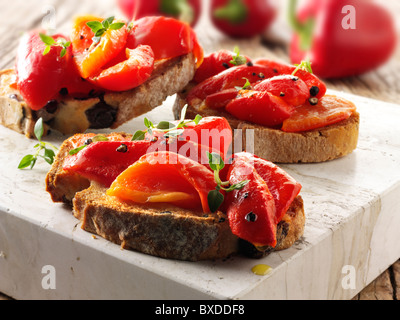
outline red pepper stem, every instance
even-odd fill
[[[190,24],[194,21],[195,15],[193,7],[192,7],[188,1],[189,0],[160,0],[160,11],[167,14],[177,17],[180,20],[189,24]]]
[[[247,19],[248,13],[248,9],[246,5],[243,1],[244,0],[229,0],[229,1],[226,6],[220,7],[215,9],[213,13],[214,17],[221,20],[225,20],[233,24],[239,24],[243,22]]]
[[[297,0],[290,0],[288,8],[288,19],[290,24],[293,29],[299,36],[300,44],[300,48],[304,51],[309,51],[312,46],[313,34],[315,23],[315,19],[311,18],[308,19],[303,23],[299,21],[296,14],[297,4]]]

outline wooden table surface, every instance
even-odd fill
[[[0,44],[0,69],[8,68],[14,65],[15,54],[21,34],[25,31],[51,23],[55,23],[56,30],[67,33],[71,26],[73,16],[86,13],[97,14],[106,17],[114,14],[121,15],[112,0],[70,0],[66,1],[60,0],[37,0],[33,1],[19,0],[8,1],[0,0]],[[286,1],[279,1],[280,16],[268,32],[264,35],[250,39],[240,40],[227,38],[215,29],[210,22],[207,15],[207,8],[208,0],[202,2],[206,6],[201,20],[196,27],[199,39],[206,53],[212,52],[221,48],[232,49],[237,45],[241,48],[241,52],[252,57],[268,57],[289,62],[287,45],[291,32],[285,20]],[[400,99],[400,45],[393,56],[386,64],[375,70],[360,76],[331,81],[325,80],[328,88],[347,92],[387,102],[398,103]],[[400,259],[353,299],[358,300],[398,300],[400,296]],[[400,17],[400,0],[378,0],[392,12],[395,17]],[[400,19],[396,20],[396,27],[400,35]],[[0,293],[0,300],[11,299]]]

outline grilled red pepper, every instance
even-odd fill
[[[336,78],[357,75],[376,68],[388,60],[395,49],[397,37],[392,17],[383,7],[371,1],[347,0],[308,0],[303,2],[303,6],[299,9],[296,16],[296,0],[291,0],[291,20],[295,33],[290,45],[290,56],[292,63],[299,63],[303,60],[309,59],[316,75],[325,78]]]
[[[282,75],[270,78],[263,81],[254,85],[253,89],[256,91],[267,91],[273,95],[279,97],[290,105],[294,106],[298,106],[304,104],[309,97],[310,99],[310,93],[308,87],[303,80],[295,76],[289,75]]]
[[[58,93],[63,86],[63,79],[62,75],[66,73],[72,56],[70,48],[67,48],[65,55],[61,57],[62,46],[53,46],[48,53],[44,55],[46,44],[40,39],[38,31],[33,31],[24,35],[19,45],[16,64],[17,80],[18,89],[26,102],[33,110],[38,110],[44,107],[49,100],[55,99]],[[51,37],[55,40],[59,38],[63,38],[67,41],[66,37],[60,35]]]
[[[203,50],[199,43],[196,35],[192,28],[187,24],[172,18],[164,17],[145,17],[133,22],[132,31],[128,34],[127,45],[128,49],[133,49],[140,45],[148,45],[153,49],[155,61],[156,60],[172,58],[193,52],[197,61],[198,66],[202,63],[204,56]]]
[[[285,119],[288,119],[294,110],[294,107],[285,102],[281,97],[272,95],[270,92],[264,91],[242,90],[237,97],[226,105],[225,110],[240,120],[247,121],[265,126],[272,127],[282,124]]]
[[[78,152],[68,157],[65,161],[63,167],[64,170],[77,173],[87,178],[98,182],[106,186],[110,186],[117,176],[142,156],[148,153],[163,151],[167,151],[179,154],[192,160],[209,167],[209,163],[207,153],[218,153],[222,158],[226,156],[232,140],[232,131],[226,119],[218,117],[206,117],[201,120],[198,125],[188,123],[179,137],[167,138],[164,137],[164,132],[154,130],[152,134],[146,133],[145,140],[133,141],[99,141],[90,143],[85,147],[85,140],[94,138],[84,136],[76,148],[84,148]]]
[[[301,190],[301,185],[285,172],[272,163],[247,153],[239,153],[234,155],[234,160],[228,172],[228,178],[231,184],[234,184],[244,180],[249,180],[249,183],[242,189],[227,193],[226,198],[227,213],[229,220],[232,232],[239,237],[252,243],[257,246],[275,246],[277,241],[276,236],[277,225],[285,214],[290,205]]]
[[[240,56],[239,53],[235,53],[228,50],[221,50],[212,53],[205,57],[200,67],[196,71],[194,79],[195,83],[200,83],[205,80],[219,73],[236,65],[240,64],[244,64],[251,61],[250,57],[244,56]],[[238,57],[243,61],[238,62],[236,58]]]
[[[259,65],[253,64],[255,65],[242,65],[228,69],[202,82],[192,89],[188,95],[187,99],[190,104],[195,99],[205,100],[210,95],[219,91],[232,88],[236,86],[241,87],[245,86],[247,79],[251,84],[264,79],[272,77],[274,73],[273,69],[267,66]]]
[[[214,179],[214,174],[204,166],[179,154],[168,152],[153,152],[145,155],[132,165],[120,174],[107,191],[107,195],[119,197],[124,200],[143,204],[166,203],[189,209],[202,209],[204,213],[210,212],[207,198],[208,192],[216,187],[216,183]]]
[[[229,36],[235,37],[246,38],[261,34],[263,32],[268,28],[273,21],[276,15],[276,8],[272,5],[270,0],[212,0],[211,5],[211,18],[214,25],[222,32]]]
[[[200,16],[202,8],[201,0],[145,0],[147,1],[139,0],[118,0],[118,5],[127,18],[131,20],[135,18],[138,19],[148,16],[167,16],[176,18],[182,21],[186,22],[192,26],[196,25]]]
[[[310,94],[318,98],[318,99],[322,98],[325,94],[327,89],[325,83],[319,79],[316,75],[301,68],[296,71],[294,75],[304,81],[307,85],[310,90]],[[276,75],[292,75],[295,70],[297,69],[296,66],[291,65],[270,60],[268,59],[263,58],[254,60],[254,63],[267,66],[273,69]]]

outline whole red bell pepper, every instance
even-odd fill
[[[117,0],[119,7],[128,19],[137,19],[148,16],[166,16],[175,18],[188,23],[192,26],[196,25],[199,19],[202,9],[202,5],[201,0],[145,0],[147,1],[139,0]]]
[[[274,20],[276,15],[276,9],[270,0],[211,0],[211,19],[215,27],[228,36],[240,38],[249,38],[260,34],[268,28]]]
[[[303,60],[309,59],[312,64],[313,73],[324,78],[336,78],[357,75],[376,68],[388,60],[395,49],[397,36],[395,31],[393,19],[389,12],[381,6],[372,1],[350,0],[306,0],[296,13],[297,0],[291,0],[289,8],[294,34],[290,46],[290,56],[292,63],[299,63]]]

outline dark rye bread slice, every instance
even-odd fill
[[[219,211],[213,214],[205,214],[201,211],[191,211],[164,204],[149,206],[119,201],[116,197],[107,196],[104,189],[96,184],[76,194],[73,201],[73,215],[82,222],[82,228],[87,231],[98,235],[114,243],[121,245],[121,247],[164,258],[193,261],[216,259],[224,258],[239,252],[254,258],[259,258],[275,250],[282,250],[290,247],[303,233],[305,220],[303,202],[300,196],[295,199],[285,216],[278,226],[277,237],[278,243],[275,248],[263,248],[261,252],[251,244],[240,239],[232,234],[226,214]]]
[[[53,101],[46,107],[38,111],[34,111],[29,108],[16,88],[12,86],[16,79],[15,71],[11,69],[0,71],[0,124],[25,135],[29,138],[33,137],[33,129],[38,118],[42,117],[46,126],[45,135],[48,129],[54,129],[66,135],[84,132],[88,129],[117,128],[128,121],[150,111],[164,102],[166,98],[182,90],[193,78],[196,68],[195,56],[191,53],[176,58],[157,61],[151,77],[144,83],[138,87],[128,91],[120,92],[110,92],[85,99],[76,99],[67,95],[60,101]]]
[[[209,116],[221,116],[226,118],[233,129],[237,129],[234,138],[234,142],[240,142],[241,146],[246,147],[246,137],[254,137],[254,153],[265,159],[275,163],[317,163],[336,159],[349,154],[356,149],[358,142],[360,117],[358,113],[354,113],[350,118],[341,122],[321,128],[304,132],[296,133],[290,133],[277,129],[270,128],[237,119],[225,111],[215,110],[206,107],[203,101],[197,101],[196,105],[192,105],[188,106],[186,114],[187,118],[193,118],[198,114],[204,117]],[[175,118],[179,119],[181,110],[187,103],[185,99],[185,94],[182,93],[177,95],[173,110]],[[246,133],[247,129],[251,132]]]
[[[205,214],[201,211],[195,211],[187,210],[166,204],[151,205],[143,205],[121,201],[117,197],[107,196],[105,188],[78,175],[65,172],[62,168],[69,151],[77,146],[77,142],[82,140],[81,135],[75,135],[63,143],[46,178],[46,188],[54,202],[63,202],[71,206],[75,217],[81,221],[82,229],[100,236],[125,248],[160,257],[181,260],[195,261],[211,259],[220,259],[236,253],[242,253],[251,257],[260,257],[275,250],[282,250],[288,248],[303,235],[305,220],[303,200],[300,196],[296,198],[278,226],[277,235],[278,244],[275,248],[267,247],[259,250],[249,243],[232,234],[226,214],[220,211],[212,214]],[[132,136],[122,133],[112,133],[108,138],[125,139]]]

